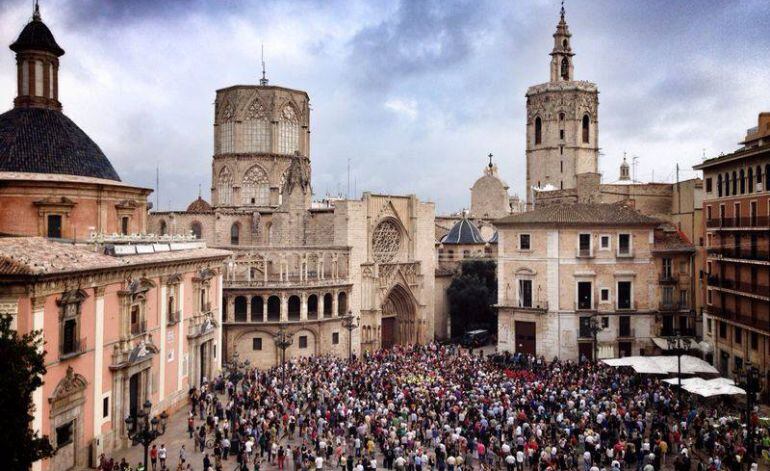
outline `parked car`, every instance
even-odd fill
[[[489,341],[491,336],[488,330],[480,329],[466,332],[461,339],[461,344],[466,347],[474,348],[479,347],[486,345]]]

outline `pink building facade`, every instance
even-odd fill
[[[34,392],[34,428],[49,438],[57,453],[53,458],[36,464],[34,470],[65,470],[94,464],[99,455],[129,445],[124,420],[147,400],[153,403],[153,414],[170,413],[186,403],[188,391],[219,372],[222,360],[220,335],[221,313],[222,263],[229,252],[207,248],[198,242],[187,249],[173,250],[170,243],[168,252],[114,256],[94,252],[97,244],[67,245],[40,238],[2,238],[0,243],[0,287],[2,312],[13,316],[19,333],[39,330],[43,332],[47,371],[43,387]]]

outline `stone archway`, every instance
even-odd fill
[[[382,305],[381,348],[388,348],[398,344],[412,344],[417,343],[419,339],[418,330],[418,324],[415,305],[411,295],[400,283],[392,288]]]

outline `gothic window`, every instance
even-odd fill
[[[232,185],[233,181],[232,174],[228,166],[224,166],[220,171],[217,180],[218,201],[220,205],[230,205],[232,202]]]
[[[259,166],[255,165],[247,171],[243,178],[241,189],[241,202],[245,205],[251,205],[264,206],[269,204],[269,182],[266,172]]]
[[[751,193],[754,191],[754,179],[753,168],[749,167],[747,177],[748,188],[748,192]]]
[[[299,150],[299,120],[295,108],[290,104],[283,107],[278,124],[278,153],[292,155]]]
[[[585,143],[589,143],[590,133],[590,120],[588,115],[584,115],[583,119],[582,120],[582,142]]]
[[[234,107],[229,103],[227,103],[222,115],[222,122],[219,126],[219,153],[231,153],[235,151],[234,146],[235,141],[234,126]]]
[[[271,125],[264,106],[258,99],[255,99],[248,108],[246,120],[242,123],[244,152],[270,152],[271,136]]]
[[[732,171],[732,193],[733,195],[737,195],[738,191],[738,179],[736,171]]]
[[[725,176],[724,180],[725,184],[725,196],[730,196],[730,177],[729,173],[726,173]]]
[[[561,66],[561,77],[564,81],[569,80],[569,61],[566,57],[562,59]]]
[[[347,314],[347,296],[345,292],[340,292],[338,295],[338,316],[343,316]]]
[[[761,165],[757,165],[756,170],[756,183],[762,183],[762,172]]]
[[[542,121],[540,117],[538,116],[535,120],[535,144],[537,145],[542,143]]]
[[[233,245],[239,245],[239,237],[240,227],[238,223],[234,223],[231,227],[230,236],[230,244]]]
[[[191,225],[191,230],[194,236],[198,239],[200,239],[202,235],[202,227],[200,222],[194,221]]]
[[[770,164],[766,164],[765,166],[765,170],[764,175],[765,181],[764,183],[765,191],[769,191],[770,189]]]
[[[560,112],[558,116],[560,122],[564,121],[565,117],[565,113],[564,112]]]
[[[401,243],[401,234],[400,230],[394,221],[390,220],[384,220],[378,224],[374,230],[372,240],[372,248],[374,260],[380,263],[389,262],[393,260],[399,251]]]

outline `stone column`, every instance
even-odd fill
[[[307,294],[303,292],[300,296],[301,301],[300,320],[305,322],[308,318]]]
[[[333,295],[332,302],[332,317],[338,317],[338,294],[339,294],[338,290],[334,290],[332,294]]]
[[[34,413],[32,425],[32,430],[38,432],[43,435],[42,427],[43,413],[43,390],[42,386],[34,390],[32,396],[34,407]],[[43,331],[44,327],[44,308],[46,297],[37,297],[32,299],[32,308],[33,312],[32,325],[33,330]],[[32,471],[40,471],[42,468],[42,461],[35,461],[32,466]],[[43,351],[42,343],[38,348],[39,353]]]
[[[246,319],[249,323],[251,320],[251,304],[252,296],[244,296],[246,299]]]
[[[100,438],[101,434],[102,414],[102,387],[103,365],[104,331],[104,287],[97,287],[95,290],[95,302],[94,363],[93,386],[93,434],[94,438]]]
[[[160,306],[159,313],[160,333],[158,341],[159,353],[159,383],[158,388],[159,396],[159,401],[161,404],[165,397],[165,371],[167,354],[166,356],[166,321],[167,317],[170,313],[166,312],[167,308],[168,284],[162,283],[160,291],[160,297],[159,302]]]
[[[288,320],[288,297],[285,293],[281,293],[280,298],[281,302],[280,311],[280,321],[283,322],[287,322]]]
[[[179,286],[179,299],[178,303],[180,314],[176,332],[177,338],[177,391],[183,390],[184,362],[184,349],[185,327],[184,302],[185,298],[184,296],[185,282],[183,281]]]
[[[268,314],[268,305],[267,300],[268,298],[263,297],[262,310],[262,322],[267,322]]]
[[[323,295],[326,293],[322,293],[318,295],[318,317],[323,319],[324,315],[324,311],[325,307],[324,300],[325,296]]]

